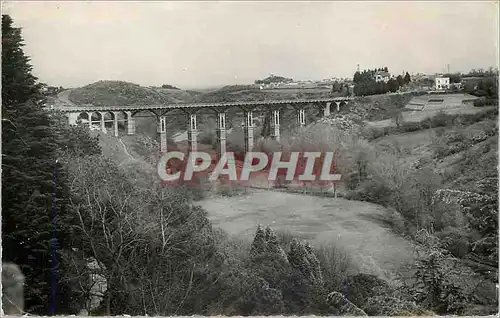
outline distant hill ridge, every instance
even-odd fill
[[[262,84],[281,83],[289,83],[293,82],[293,79],[291,78],[281,77],[283,76],[270,75],[270,76],[262,80],[257,80],[256,79],[255,84]]]
[[[91,104],[99,106],[111,106],[122,105],[126,106],[168,103],[197,103],[220,102],[245,101],[256,101],[305,98],[306,99],[311,99],[331,96],[328,92],[263,92],[257,87],[250,85],[230,85],[217,89],[205,91],[185,90],[173,88],[152,87],[146,87],[133,83],[122,81],[116,81],[103,80],[78,88],[73,89],[69,95],[69,100],[75,104]]]

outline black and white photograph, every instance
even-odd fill
[[[1,1],[2,18],[1,141],[1,246],[2,262],[1,315],[12,316],[495,316],[499,314],[498,248],[499,20],[500,2],[496,1],[28,1]]]

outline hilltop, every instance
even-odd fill
[[[291,78],[282,77],[282,76],[271,75],[266,78],[261,80],[257,80],[256,79],[255,84],[261,84],[280,83],[289,83],[293,82],[293,79]]]
[[[148,104],[169,103],[174,103],[179,101],[179,90],[171,89],[154,89],[141,86],[133,83],[121,81],[99,81],[80,88],[73,89],[69,96],[69,100],[76,104],[92,104],[101,106],[124,105]]]

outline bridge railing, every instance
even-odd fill
[[[190,103],[168,104],[138,105],[107,106],[99,106],[90,104],[86,104],[75,106],[69,105],[65,106],[61,105],[54,105],[48,108],[55,110],[68,111],[84,111],[107,110],[117,109],[116,110],[163,109],[196,108],[230,107],[247,106],[277,105],[292,104],[300,104],[330,102],[335,102],[348,101],[353,99],[353,97],[331,97],[333,98],[309,99],[281,100],[253,101],[227,102],[213,103]]]

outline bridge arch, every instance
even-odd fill
[[[85,124],[89,124],[90,117],[90,113],[86,112],[82,112],[77,115],[76,123],[78,124],[80,123]]]
[[[117,128],[118,132],[126,133],[127,127],[127,123],[128,117],[126,113],[123,111],[119,110],[117,111],[113,111],[113,119],[116,119]]]
[[[102,117],[101,113],[96,111],[97,112],[90,112],[91,123],[91,127],[98,127],[100,128],[101,119]]]
[[[114,121],[115,115],[112,111],[106,111],[104,112],[100,112],[100,114],[104,119],[104,124],[106,129],[113,129],[114,125]]]

